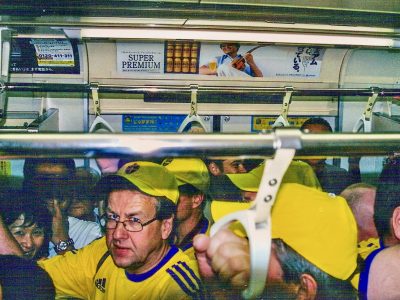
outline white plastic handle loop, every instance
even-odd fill
[[[372,124],[372,111],[380,92],[378,89],[372,88],[372,94],[369,98],[363,113],[361,116],[356,122],[353,128],[353,133],[366,132],[371,132]]]
[[[111,133],[115,132],[111,125],[103,118],[101,117],[100,112],[101,112],[100,107],[100,102],[99,98],[98,93],[99,86],[98,83],[91,83],[90,87],[92,96],[94,113],[95,113],[95,118],[89,129],[89,132],[92,133],[97,132],[95,133],[104,132],[111,132]]]
[[[286,91],[286,93],[283,99],[282,108],[281,113],[275,121],[272,126],[273,128],[278,127],[286,127],[290,126],[290,124],[287,118],[291,101],[291,99],[293,91],[293,87],[285,87]]]
[[[182,122],[178,130],[179,133],[183,132],[187,125],[193,123],[193,122],[197,122],[205,132],[207,132],[207,128],[202,119],[197,113],[197,99],[198,85],[190,85],[191,93],[190,112]]]
[[[236,212],[225,216],[213,225],[210,232],[211,236],[232,222],[237,221],[241,223],[245,230],[249,241],[251,272],[248,288],[242,292],[242,296],[246,299],[253,299],[262,294],[265,288],[265,284],[267,276],[271,249],[271,209],[274,203],[283,177],[295,154],[296,149],[289,149],[284,148],[277,149],[274,158],[265,161],[265,166],[257,195],[250,209]]]

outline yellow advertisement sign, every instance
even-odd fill
[[[253,116],[252,121],[252,130],[253,132],[272,129],[272,126],[277,118],[278,117]],[[301,125],[310,117],[289,117],[288,120],[291,127],[301,127]]]

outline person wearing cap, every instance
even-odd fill
[[[281,186],[271,213],[272,239],[272,245],[265,290],[266,297],[278,299],[356,299],[357,295],[350,282],[357,267],[357,229],[354,217],[345,199],[303,185],[292,183],[288,183]],[[195,236],[194,245],[199,265],[200,273],[205,281],[228,283],[238,290],[245,288],[248,283],[250,272],[250,261],[248,243],[247,239],[243,237],[243,228],[238,223],[234,223],[230,229],[221,230],[211,238],[204,235]],[[217,220],[228,213],[249,208],[251,203],[219,201],[213,201],[212,208],[213,219]],[[255,197],[256,192],[252,192],[246,200],[252,201]]]
[[[77,251],[72,251],[37,263],[50,274],[56,288],[58,297],[66,296],[89,299],[183,299],[202,298],[202,285],[199,278],[197,264],[175,246],[171,246],[169,240],[174,226],[173,221],[179,196],[178,187],[175,176],[162,166],[151,162],[138,161],[125,164],[116,174],[106,176],[97,183],[97,190],[106,197],[106,213],[102,218],[106,231],[106,236]]]
[[[222,199],[229,200],[241,200],[244,191],[253,192],[258,191],[265,165],[264,163],[260,164],[249,172],[245,173],[227,174],[224,176],[214,176],[211,181],[210,188],[210,193],[213,198],[218,200]],[[317,178],[311,167],[307,164],[301,161],[292,161],[289,166],[282,180],[282,183],[296,183],[300,184],[321,190],[321,187]]]
[[[246,168],[242,159],[238,159],[230,158],[228,159],[205,159],[205,163],[211,175],[216,176],[218,176],[226,174],[230,174],[243,173],[247,172]]]
[[[179,194],[179,200],[177,205],[176,222],[177,220],[176,233],[176,237],[175,244],[189,256],[194,259],[193,239],[196,234],[209,234],[210,227],[210,223],[204,214],[204,210],[206,203],[206,195],[208,192],[210,178],[207,167],[201,159],[193,158],[177,158],[173,159],[165,159],[161,164],[174,174],[178,182]]]
[[[252,53],[245,53],[244,56],[237,53],[240,47],[240,43],[221,43],[220,48],[224,54],[216,57],[211,61],[207,64],[203,65],[199,68],[199,74],[208,75],[228,76],[263,77],[262,71],[259,68],[255,62]],[[237,60],[243,60],[244,58],[244,63],[236,64]],[[214,64],[214,66],[210,65]]]

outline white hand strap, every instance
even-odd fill
[[[95,115],[95,118],[89,129],[90,134],[91,133],[96,132],[115,132],[111,125],[103,118],[101,117],[100,112],[101,112],[100,107],[100,102],[98,94],[98,90],[99,88],[98,83],[91,83],[91,86],[90,86],[93,103],[93,107]]]
[[[279,127],[286,127],[290,126],[289,122],[287,118],[288,113],[292,95],[293,91],[293,87],[285,87],[286,91],[286,93],[283,99],[282,108],[281,113],[275,121],[272,126],[272,128]]]
[[[369,98],[363,113],[359,119],[356,122],[353,128],[353,133],[366,132],[371,132],[372,122],[372,111],[380,91],[376,89],[372,88],[372,94]]]
[[[188,124],[195,122],[199,123],[199,124],[206,133],[207,131],[206,126],[203,121],[201,117],[197,115],[197,98],[198,86],[196,85],[192,85],[190,86],[191,92],[190,114],[184,119],[179,128],[178,131],[180,134],[186,128]]]
[[[271,248],[271,210],[277,195],[282,179],[294,156],[297,147],[285,148],[277,149],[273,159],[265,161],[265,166],[262,178],[256,198],[251,208],[247,210],[239,211],[225,216],[213,225],[210,232],[212,237],[219,229],[227,226],[232,222],[237,221],[241,223],[246,231],[249,242],[250,252],[251,274],[248,288],[242,292],[242,296],[246,299],[253,299],[260,295],[264,290],[268,271]],[[277,144],[282,142],[278,140]]]

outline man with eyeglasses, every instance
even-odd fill
[[[102,223],[106,230],[106,236],[77,251],[71,251],[53,258],[38,263],[49,273],[53,280],[59,297],[68,296],[86,299],[190,299],[203,298],[201,282],[198,275],[197,263],[169,242],[173,231],[173,222],[176,211],[176,205],[179,196],[177,183],[174,175],[162,166],[154,163],[141,161],[125,164],[116,174],[107,176],[101,179],[97,186],[106,198],[106,212],[102,219]]]

